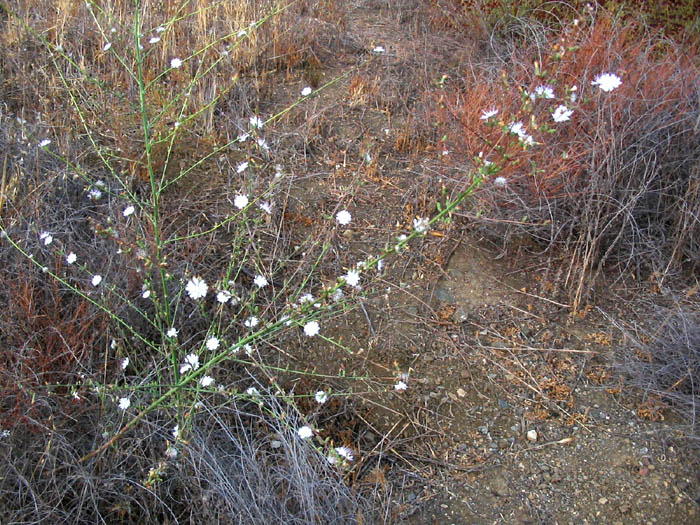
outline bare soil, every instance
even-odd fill
[[[300,366],[322,373],[370,374],[385,392],[358,391],[363,404],[344,420],[326,420],[327,434],[354,446],[360,459],[349,475],[357,486],[378,485],[393,499],[393,521],[400,523],[614,523],[698,523],[698,475],[675,442],[674,422],[650,411],[640,418],[640,400],[609,371],[615,349],[626,343],[602,312],[618,317],[632,314],[622,298],[640,290],[606,289],[575,315],[559,291],[556,272],[542,257],[513,254],[469,234],[467,221],[455,215],[453,222],[435,229],[403,254],[389,260],[359,307],[327,327],[351,352],[324,343],[300,347],[294,355]],[[377,252],[409,229],[414,216],[431,216],[447,182],[442,174],[440,152],[420,143],[419,100],[427,77],[441,78],[428,61],[440,52],[452,75],[464,67],[467,46],[449,44],[424,28],[411,9],[383,2],[360,2],[348,6],[343,52],[313,71],[322,82],[342,75],[350,65],[363,64],[359,73],[340,80],[320,96],[318,106],[290,115],[287,124],[299,130],[286,138],[296,148],[297,176],[284,217],[301,237],[311,231],[314,218],[334,214],[341,199],[354,218],[346,232],[331,240],[337,272]],[[392,385],[403,377],[409,389],[394,393]],[[298,385],[312,392],[316,385]]]

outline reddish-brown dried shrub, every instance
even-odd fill
[[[14,268],[14,276],[4,271],[0,276],[0,286],[12,297],[3,316],[4,350],[0,356],[0,397],[2,404],[0,424],[4,430],[19,426],[35,430],[50,428],[49,420],[81,410],[88,401],[81,398],[82,379],[92,374],[95,362],[99,363],[100,343],[107,324],[106,315],[97,312],[87,299],[78,297],[62,289],[57,281],[41,273],[32,265],[23,262]],[[59,260],[53,270],[58,270]],[[71,396],[75,391],[79,398]]]
[[[449,150],[473,158],[483,151],[483,160],[494,161],[507,181],[506,187],[495,187],[487,180],[477,205],[492,218],[502,219],[506,236],[516,232],[529,234],[549,246],[561,243],[573,252],[568,281],[577,304],[605,262],[613,261],[656,269],[671,268],[671,259],[698,262],[696,248],[700,242],[698,220],[688,220],[697,204],[697,170],[693,168],[700,148],[694,128],[698,118],[697,86],[700,79],[696,47],[683,47],[652,32],[640,37],[640,25],[630,21],[622,22],[604,13],[586,22],[571,24],[559,33],[540,33],[541,38],[527,46],[513,46],[508,56],[500,56],[500,75],[491,67],[465,77],[461,91],[440,92],[438,120],[446,126]],[[622,78],[621,86],[610,92],[603,92],[591,84],[597,75],[611,72]],[[509,126],[520,120],[537,144],[529,149],[509,130]],[[551,113],[561,104],[574,111],[569,121],[555,124]],[[554,99],[528,96],[539,86],[552,86]],[[500,112],[488,122],[480,119],[484,109],[496,108]]]

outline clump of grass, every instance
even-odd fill
[[[680,444],[691,452],[697,462],[697,453],[700,448],[699,422],[700,414],[700,319],[696,305],[686,299],[674,298],[670,306],[642,305],[642,309],[651,312],[643,324],[630,328],[623,326],[618,322],[613,323],[624,333],[627,344],[616,352],[614,368],[626,385],[641,395],[638,412],[641,417],[654,420],[663,420],[671,413],[675,415],[669,424],[682,430]]]
[[[544,26],[532,26],[535,37],[496,51],[496,59],[464,79],[463,89],[449,93],[441,92],[437,118],[446,128],[446,148],[459,154],[452,157],[463,163],[465,155],[478,165],[487,163],[494,178],[506,184],[486,186],[475,204],[477,213],[490,219],[485,228],[507,241],[514,236],[533,238],[544,251],[562,247],[571,257],[566,279],[574,304],[578,305],[605,265],[615,264],[619,272],[668,272],[697,264],[698,222],[693,210],[697,199],[697,172],[694,161],[700,149],[695,130],[698,119],[697,93],[694,87],[700,77],[695,46],[684,47],[656,32],[639,36],[639,24],[629,20],[621,21],[606,13],[590,12],[587,18],[567,24],[562,31],[552,32]],[[621,79],[621,84],[606,92],[593,83],[604,74]],[[491,109],[499,111],[488,118],[481,118]]]

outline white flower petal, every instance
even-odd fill
[[[336,215],[336,221],[341,225],[346,225],[350,223],[352,219],[352,217],[350,213],[346,210],[340,210]]]
[[[312,337],[316,335],[320,332],[320,326],[318,322],[316,321],[310,321],[304,325],[304,332],[307,336]]]

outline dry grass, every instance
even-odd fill
[[[698,75],[693,56],[669,41],[627,38],[640,28],[611,21],[571,30],[566,37],[581,48],[554,63],[549,52],[557,45],[543,20],[512,16],[505,31],[482,26],[483,41],[462,42],[460,19],[442,3],[408,4],[405,11],[425,31],[439,31],[451,56],[444,62],[451,75],[464,69],[479,45],[491,39],[490,62],[474,66],[461,94],[440,86],[441,110],[428,114],[423,96],[445,50],[426,42],[402,48],[409,58],[375,54],[380,70],[348,68],[348,107],[325,107],[318,97],[306,114],[289,112],[284,124],[299,127],[287,137],[271,131],[269,148],[236,137],[250,130],[250,115],[276,116],[281,80],[322,85],[320,70],[344,45],[356,54],[363,45],[343,33],[345,8],[333,1],[144,2],[140,11],[142,51],[134,50],[132,2],[13,1],[0,4],[0,148],[2,228],[18,248],[0,251],[0,300],[9,306],[0,314],[0,386],[4,453],[0,459],[0,521],[56,523],[218,521],[249,523],[362,523],[390,521],[389,490],[380,461],[389,439],[371,445],[375,469],[368,474],[371,457],[347,473],[330,466],[324,451],[328,446],[356,443],[364,429],[336,399],[320,409],[312,398],[316,389],[336,386],[329,378],[290,370],[287,347],[307,349],[308,340],[298,328],[260,339],[249,356],[236,355],[211,367],[224,391],[201,390],[195,379],[121,435],[132,416],[116,406],[122,395],[131,399],[136,413],[164,395],[177,380],[178,360],[216,331],[224,343],[241,342],[250,315],[278,319],[306,290],[321,290],[349,268],[331,220],[345,199],[373,205],[375,196],[355,189],[361,179],[382,181],[379,145],[360,144],[357,136],[334,137],[336,112],[376,110],[401,118],[398,134],[383,147],[419,160],[449,147],[451,154],[435,170],[453,169],[448,159],[472,156],[486,147],[512,157],[501,172],[510,179],[505,193],[486,185],[477,204],[506,225],[506,235],[529,234],[549,245],[572,249],[571,287],[613,258],[645,257],[647,244],[666,234],[654,262],[672,268],[698,255],[696,172],[685,172],[694,146],[687,128],[697,113],[697,100],[687,87]],[[582,98],[570,131],[554,134],[551,149],[529,152],[479,122],[480,111],[494,103],[515,120],[526,114],[520,89],[534,89],[529,61],[535,56],[548,71],[547,81],[560,86],[578,81]],[[288,157],[320,156],[330,167],[344,162],[348,152],[364,156],[346,189],[334,180],[332,191],[316,200],[313,220],[274,165]],[[220,304],[189,301],[181,288],[193,274],[229,288],[242,301],[224,315]],[[404,224],[433,211],[438,188],[425,173],[404,197]],[[593,74],[612,68],[624,72],[624,86],[599,108],[600,96],[586,88]],[[255,202],[238,216],[232,199],[240,193],[276,202],[273,214],[262,213]],[[319,427],[319,441],[301,441],[294,431],[307,421]],[[182,321],[176,346],[165,335],[171,313]],[[432,117],[459,133],[442,144]],[[251,281],[259,271],[276,282],[258,291]],[[187,421],[186,443],[173,437],[173,423]],[[633,233],[628,237],[608,238],[616,220]],[[548,111],[537,102],[528,112],[543,122]],[[654,229],[670,211],[672,234]],[[361,383],[369,389],[387,388],[386,377]],[[242,394],[253,383],[265,394],[261,399]],[[662,176],[670,167],[684,175],[675,183]],[[102,288],[90,284],[95,270],[104,278]],[[275,396],[283,386],[300,400]],[[56,237],[50,246],[38,235],[44,230]],[[177,460],[165,454],[172,445],[181,452]],[[137,204],[138,212],[124,216],[126,204]],[[583,215],[574,205],[588,194]],[[76,264],[65,263],[69,252],[78,253]],[[36,148],[48,136],[51,148]],[[327,315],[330,322],[348,312]],[[139,90],[139,73],[148,89]]]

